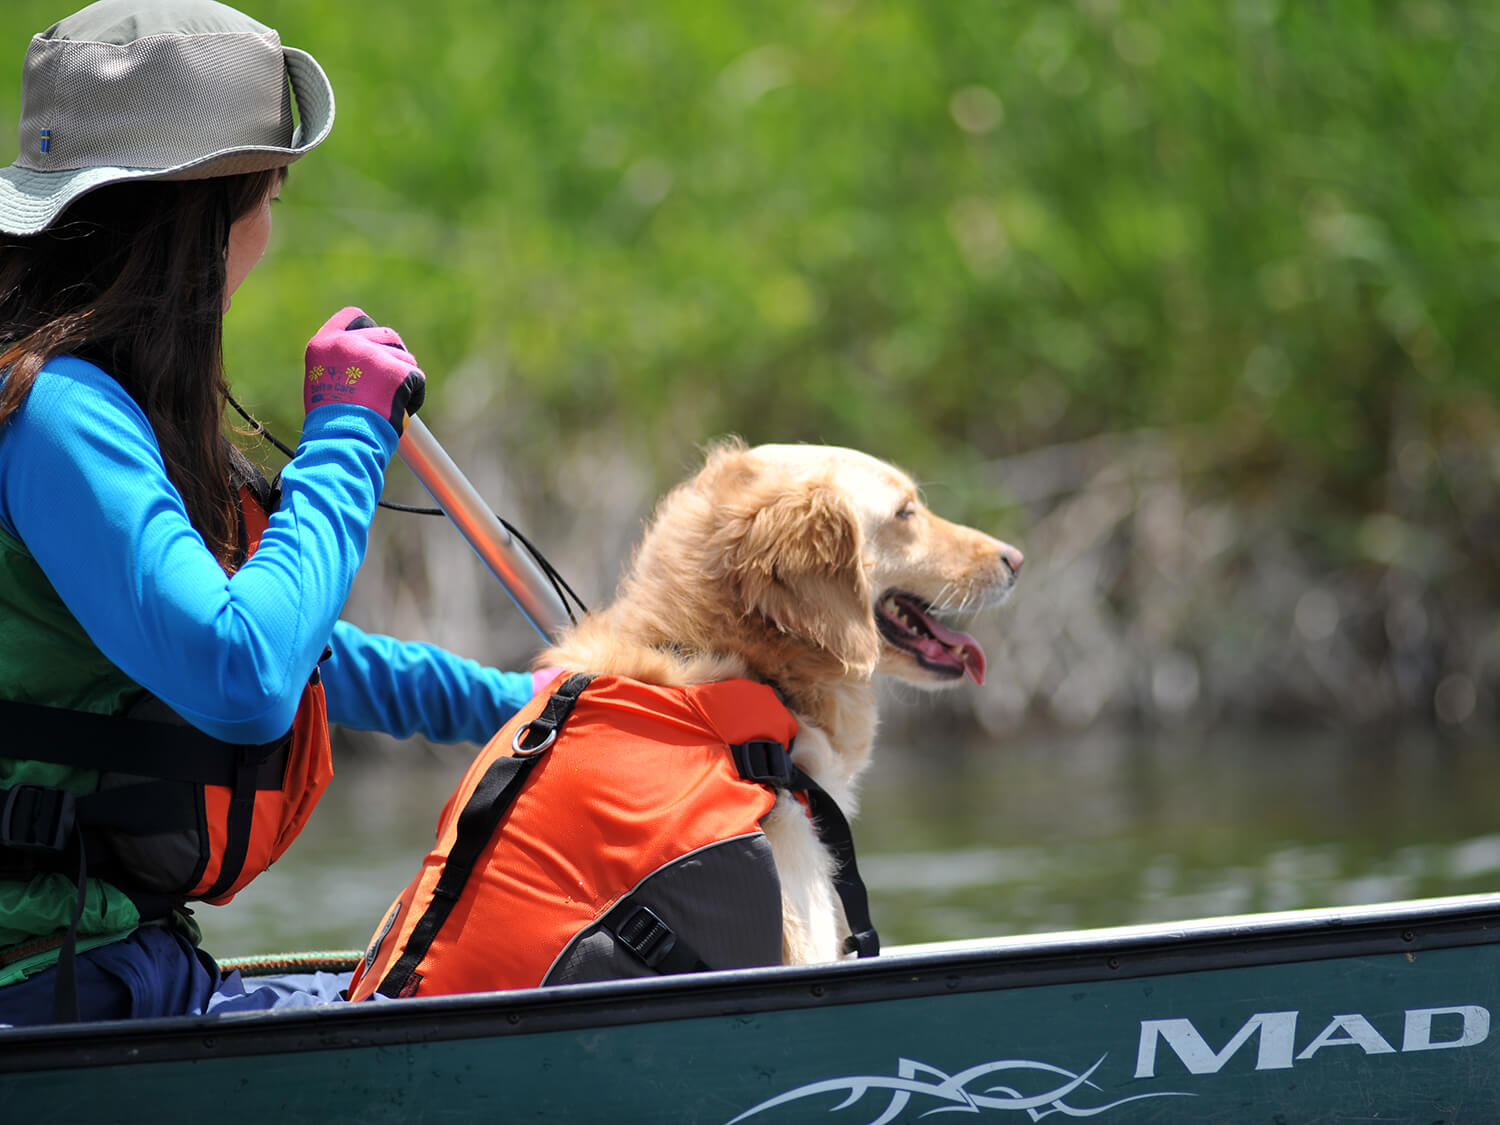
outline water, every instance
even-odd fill
[[[1185,919],[1219,914],[1349,904],[1500,889],[1500,753],[1490,741],[1455,746],[1423,734],[1350,737],[1325,733],[1196,732],[1146,738],[1115,733],[987,741],[935,736],[924,747],[882,745],[854,828],[876,922],[886,944]],[[467,752],[449,748],[429,754],[413,748],[393,758],[359,759],[341,770],[306,832],[285,858],[227,907],[199,909],[208,949],[220,957],[275,951],[360,947],[391,900],[414,874],[431,839],[439,810],[468,762]]]

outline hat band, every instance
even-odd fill
[[[18,166],[46,173],[97,167],[172,169],[229,149],[253,147],[289,148],[294,134],[286,65],[278,36],[273,32],[148,36],[124,45],[36,37],[31,42],[23,73]]]

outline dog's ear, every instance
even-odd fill
[[[733,500],[720,493],[727,502],[720,546],[729,586],[739,598],[743,612],[762,614],[782,631],[804,638],[836,658],[849,670],[871,675],[879,658],[880,639],[872,619],[870,586],[862,563],[862,532],[858,516],[847,494],[830,483],[783,480],[747,482],[752,473],[739,476]]]

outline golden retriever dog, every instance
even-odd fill
[[[985,658],[975,639],[938,622],[936,615],[994,608],[1011,593],[1024,560],[1017,548],[934,515],[907,474],[859,451],[815,445],[765,445],[752,448],[727,440],[710,450],[703,470],[663,498],[611,605],[587,615],[538,658],[537,665],[679,687],[744,677],[774,686],[800,725],[791,759],[853,817],[859,780],[869,763],[878,718],[872,676],[883,673],[924,688],[949,688],[967,677],[983,683]],[[835,864],[796,798],[783,793],[763,825],[782,887],[784,961],[795,965],[839,959],[849,932],[833,883]]]

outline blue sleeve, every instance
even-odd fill
[[[366,548],[368,528],[398,437],[388,421],[361,407],[323,407],[308,416],[296,456],[281,473],[282,501],[251,560],[228,578],[191,524],[164,467],[154,435],[143,413],[112,377],[80,359],[57,359],[48,364],[0,435],[0,522],[25,544],[66,605],[107,659],[201,730],[231,742],[264,742],[289,728],[307,679],[325,649]]]
[[[367,634],[347,622],[339,621],[333,630],[332,655],[321,665],[330,721],[361,730],[376,730],[403,737],[419,733],[436,742],[486,742],[532,695],[532,676],[528,673],[507,673],[456,656],[436,646]]]

